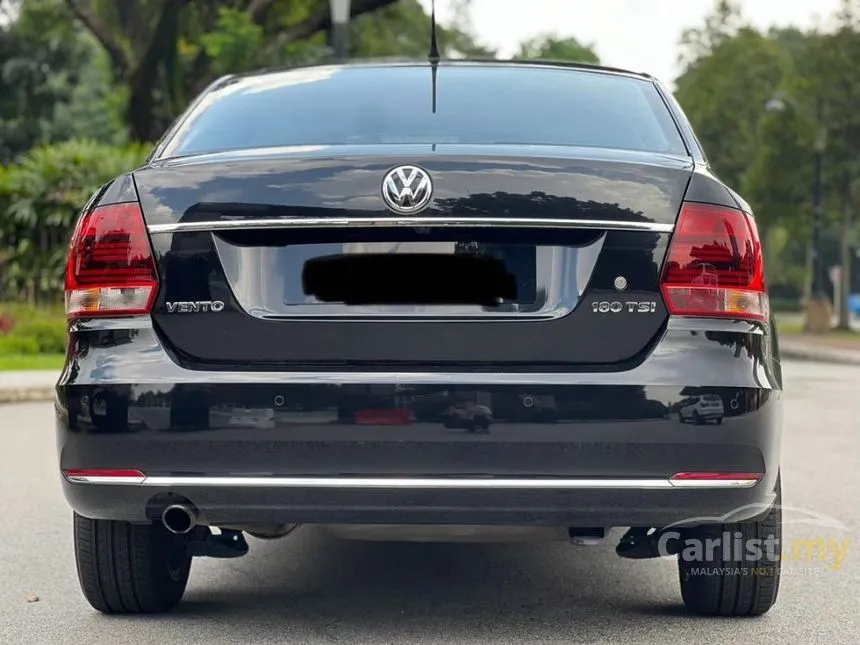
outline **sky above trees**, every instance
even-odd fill
[[[678,42],[684,29],[701,24],[714,7],[714,0],[527,0],[471,0],[471,7],[467,14],[478,41],[499,51],[500,55],[513,56],[521,42],[540,34],[552,32],[564,37],[572,36],[588,44],[594,44],[602,63],[650,73],[670,84],[682,70],[677,61]],[[814,24],[816,15],[826,19],[838,9],[841,0],[742,0],[740,4],[748,21],[757,28],[794,25],[806,29]],[[435,0],[441,20],[450,20],[462,0]],[[422,0],[423,5],[430,6],[430,0]]]

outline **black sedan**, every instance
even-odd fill
[[[302,523],[325,525],[344,535],[394,539],[427,533],[428,539],[558,539],[591,544],[613,527],[628,528],[616,551],[626,558],[677,556],[683,601],[693,613],[756,616],[775,603],[779,580],[781,371],[755,219],[744,200],[714,176],[684,114],[664,87],[648,76],[608,68],[553,64],[431,61],[311,67],[224,78],[207,89],[165,135],[143,167],[110,181],[85,205],[72,239],[65,286],[70,335],[67,363],[57,386],[59,460],[65,496],[74,510],[75,546],[82,591],[94,608],[111,613],[165,612],[181,600],[194,556],[237,557],[249,551],[244,535],[280,538]]]

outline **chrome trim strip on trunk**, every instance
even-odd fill
[[[527,490],[634,489],[664,489],[694,487],[699,488],[745,488],[754,486],[760,480],[756,479],[682,480],[631,478],[627,479],[574,478],[570,479],[524,478],[412,478],[354,477],[295,477],[227,476],[157,476],[141,478],[137,477],[104,477],[85,475],[70,475],[65,477],[69,482],[79,484],[110,485],[123,484],[153,487],[178,487],[182,486],[256,488],[337,488],[362,489],[508,489]]]
[[[578,219],[498,217],[415,216],[417,217],[358,217],[304,218],[290,217],[249,219],[216,220],[149,225],[148,229],[151,234],[161,233],[188,232],[285,228],[407,227],[461,227],[465,228],[486,226],[516,228],[550,228],[642,231],[668,233],[674,231],[674,223],[669,224],[650,222]]]

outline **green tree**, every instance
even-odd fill
[[[363,14],[351,24],[350,44],[351,54],[361,58],[398,56],[416,58],[426,58],[429,52],[431,27],[430,18],[418,0],[400,0],[373,13]],[[439,25],[436,27],[441,56],[493,57],[495,52],[477,43],[468,28]],[[465,14],[465,5],[460,10]],[[459,18],[456,24],[462,24]]]
[[[716,172],[733,188],[740,190],[744,176],[762,143],[761,125],[767,103],[774,96],[786,77],[792,73],[791,58],[783,46],[773,39],[742,23],[742,18],[730,4],[723,1],[702,29],[688,31],[682,39],[681,60],[685,61],[685,67],[676,82],[676,96],[692,122]]]
[[[860,117],[856,108],[860,95],[860,0],[844,0],[841,11],[829,21],[828,30],[805,32],[795,28],[760,32],[747,25],[735,2],[720,0],[702,27],[685,32],[681,48],[682,75],[677,79],[677,96],[698,133],[715,170],[730,185],[739,189],[755,208],[760,228],[767,239],[768,268],[776,280],[802,284],[806,274],[802,267],[812,227],[813,166],[817,147],[825,141],[823,182],[825,195],[824,266],[839,263],[838,238],[843,240],[843,256],[847,256],[845,245],[853,236],[852,212],[857,209],[860,137]]]
[[[545,35],[528,40],[522,43],[518,52],[513,58],[523,60],[547,60],[566,61],[596,64],[600,63],[599,58],[592,45],[583,44],[575,38],[562,38],[549,35]]]
[[[96,43],[75,27],[61,0],[29,0],[25,3],[5,3],[0,14],[0,163],[11,160],[34,145],[64,140],[86,132],[89,137],[97,136],[106,142],[115,141],[121,125],[111,107],[113,93],[106,68],[98,66],[100,51]]]
[[[820,107],[820,129],[826,132],[826,145],[824,153],[825,173],[825,195],[827,199],[828,218],[835,233],[825,237],[835,237],[839,242],[833,255],[828,255],[826,247],[822,254],[825,265],[838,264],[842,266],[843,278],[840,291],[843,296],[843,306],[839,307],[841,328],[849,328],[850,321],[844,299],[851,290],[850,277],[854,246],[857,240],[857,224],[855,214],[860,207],[860,118],[857,108],[860,97],[860,0],[843,0],[841,11],[837,14],[835,29],[814,40],[812,51],[817,73],[812,84],[817,102]]]
[[[682,72],[676,82],[676,95],[695,128],[715,172],[732,187],[742,192],[755,209],[761,235],[766,241],[765,247],[770,284],[790,282],[797,291],[803,286],[805,245],[796,243],[808,233],[799,224],[808,205],[811,168],[808,163],[798,163],[797,156],[804,154],[811,137],[808,123],[796,113],[770,113],[766,108],[769,102],[796,77],[793,55],[801,62],[808,44],[805,36],[796,31],[763,34],[747,25],[737,3],[720,0],[701,27],[687,30],[682,36],[679,53]]]
[[[274,63],[287,64],[303,53],[302,43],[315,40],[322,47],[325,41],[317,37],[331,27],[329,0],[238,0],[229,4],[212,0],[142,0],[65,0],[68,7],[104,48],[116,78],[127,87],[127,119],[131,137],[139,142],[155,139],[179,108],[223,70],[242,71],[249,67]],[[358,16],[391,4],[396,0],[352,0],[352,15]]]
[[[326,39],[331,27],[329,0],[238,0],[228,3],[215,0],[92,0],[64,0],[67,6],[100,43],[107,55],[116,80],[125,87],[126,118],[131,138],[141,141],[153,140],[197,93],[218,76],[264,67],[279,67],[326,60],[330,53]],[[417,0],[352,0],[352,53],[357,56],[426,55],[429,47],[429,18]],[[469,54],[490,53],[476,45],[464,30],[441,28],[440,41],[446,51]]]
[[[687,29],[682,33],[678,56],[679,63],[686,68],[691,68],[698,62],[709,57],[726,41],[733,37],[745,24],[740,5],[736,0],[717,0],[714,11],[705,18],[704,26]]]
[[[856,2],[845,2],[832,31],[803,33],[793,29],[770,34],[786,46],[794,62],[794,74],[785,79],[779,91],[781,110],[763,118],[764,140],[744,181],[744,189],[765,221],[779,224],[799,239],[808,241],[812,224],[811,188],[813,184],[813,163],[817,143],[823,146],[823,185],[825,201],[825,239],[841,239],[846,246],[854,241],[853,212],[858,208],[856,185],[860,161],[857,151],[860,146],[860,120],[856,108],[860,95],[860,32]],[[848,261],[848,248],[839,249],[839,244],[829,244],[824,250],[824,265],[840,264]]]
[[[860,3],[856,0],[844,0],[842,9],[836,17],[836,27],[832,32],[816,36],[812,41],[811,56],[813,63],[811,76],[808,80],[809,94],[821,105],[820,124],[827,134],[826,140],[827,188],[833,199],[831,206],[836,210],[847,200],[851,200],[852,185],[860,176],[860,110],[860,33]]]
[[[0,299],[28,301],[32,303],[56,301],[62,295],[62,276],[67,257],[70,232],[81,207],[98,188],[111,178],[135,168],[143,161],[149,149],[142,146],[119,147],[88,141],[70,141],[52,146],[37,147],[22,155],[16,164],[0,168],[0,295]]]
[[[793,109],[781,112],[767,113],[762,119],[760,134],[763,142],[742,179],[742,193],[754,208],[760,231],[765,241],[764,247],[769,285],[791,285],[796,295],[803,291],[808,276],[807,255],[807,243],[810,238],[811,189],[813,180],[812,164],[815,130],[806,117]]]

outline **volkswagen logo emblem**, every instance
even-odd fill
[[[433,186],[429,174],[420,167],[409,165],[405,165],[394,168],[386,174],[382,184],[382,196],[385,203],[390,210],[400,214],[413,214],[421,211],[429,204],[433,191]]]

